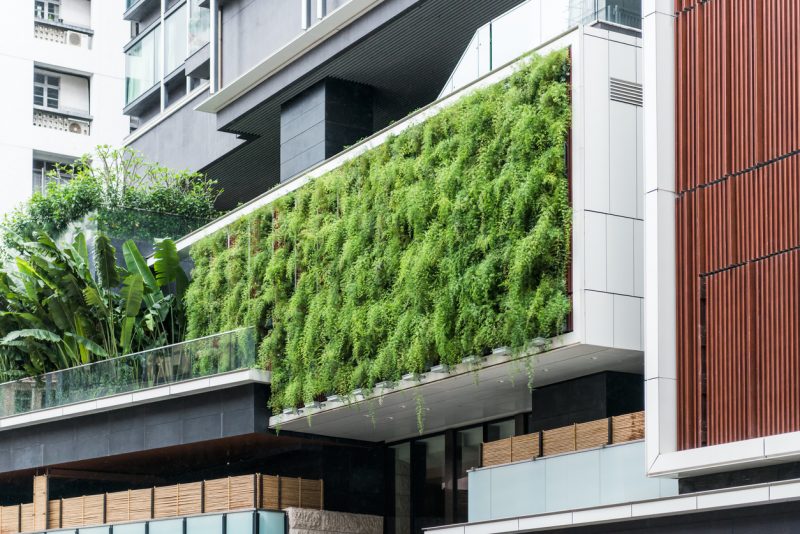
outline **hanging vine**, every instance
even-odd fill
[[[200,336],[240,326],[256,325],[260,339],[259,362],[272,371],[271,408],[296,407],[328,393],[346,395],[355,388],[371,388],[382,380],[398,380],[404,373],[420,373],[433,364],[455,365],[468,355],[483,355],[500,346],[522,347],[537,336],[548,337],[562,332],[570,306],[566,290],[571,214],[565,165],[565,149],[570,123],[567,52],[562,51],[532,60],[506,80],[476,92],[333,171],[245,217],[227,229],[233,237],[228,247],[223,230],[192,247],[195,268],[187,299],[189,336]]]

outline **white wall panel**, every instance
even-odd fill
[[[583,61],[585,92],[584,132],[585,154],[584,166],[585,170],[585,196],[584,201],[586,209],[605,213],[609,212],[609,102],[608,79],[608,41],[590,36],[584,36],[584,56]]]
[[[609,177],[610,213],[633,218],[637,216],[637,112],[637,107],[630,104],[610,101],[609,130],[609,154],[610,162]]]
[[[585,274],[585,285],[586,289],[602,291],[606,291],[607,287],[606,280],[607,247],[606,236],[606,215],[601,213],[591,212],[585,212],[585,262],[584,266]]]
[[[612,293],[628,295],[633,295],[634,289],[634,229],[634,220],[622,217],[609,216],[607,220],[607,290]]]

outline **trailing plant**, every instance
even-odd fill
[[[570,307],[566,286],[571,217],[565,151],[570,123],[567,53],[563,51],[532,60],[505,81],[471,94],[433,117],[198,243],[192,250],[195,266],[187,297],[188,334],[191,338],[250,324],[258,327],[260,364],[272,370],[272,409],[297,406],[329,391],[344,395],[359,387],[370,388],[382,380],[397,380],[405,373],[422,373],[430,364],[458,364],[465,356],[486,354],[498,346],[524,347],[533,337],[548,337],[563,331]]]
[[[49,183],[45,193],[35,192],[30,200],[6,217],[5,225],[15,233],[30,239],[37,232],[44,232],[57,238],[70,224],[79,222],[91,214],[100,230],[110,236],[147,240],[166,237],[177,238],[209,221],[220,214],[214,209],[214,202],[219,193],[215,182],[199,174],[186,171],[173,171],[162,166],[147,162],[132,148],[115,149],[108,146],[98,146],[93,154],[87,154],[70,166],[63,166],[51,172],[71,176],[70,180]]]
[[[158,243],[154,275],[132,241],[125,243],[123,250],[126,267],[117,265],[116,252],[106,235],[96,236],[91,259],[85,237],[80,233],[71,244],[59,246],[46,234],[42,233],[32,242],[17,235],[11,244],[18,254],[12,266],[0,271],[0,379],[6,380],[48,372],[160,346],[183,339],[184,327],[182,296],[188,281],[178,262],[174,242],[166,241]]]

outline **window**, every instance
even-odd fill
[[[126,105],[130,103],[154,86],[161,78],[161,51],[160,26],[157,26],[126,51]]]
[[[55,75],[38,72],[34,72],[34,105],[55,109],[59,108],[60,77]]]
[[[40,19],[55,21],[60,21],[60,0],[35,0],[35,16]]]
[[[190,0],[189,6],[190,10],[189,21],[188,53],[192,54],[209,42],[210,22],[210,14],[209,9],[205,7],[201,7],[202,0]]]
[[[169,74],[179,67],[186,59],[188,42],[187,33],[187,8],[185,4],[169,16],[165,21],[165,35],[164,39],[165,51],[165,56],[164,75]]]

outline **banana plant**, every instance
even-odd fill
[[[182,271],[174,242],[168,241],[159,242],[160,257],[156,257],[154,274],[132,240],[123,245],[124,267],[116,263],[116,251],[107,237],[101,234],[96,237],[91,261],[85,237],[79,233],[71,244],[59,246],[47,234],[38,234],[36,241],[16,240],[14,247],[18,254],[13,268],[0,271],[0,380],[34,375],[157,347],[181,340],[184,324],[181,292],[185,289],[186,275]]]

